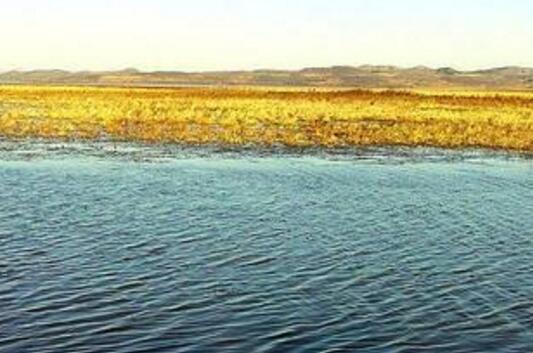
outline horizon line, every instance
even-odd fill
[[[304,66],[297,68],[288,68],[284,69],[278,68],[270,68],[226,69],[187,70],[173,69],[145,70],[132,66],[130,67],[126,66],[116,69],[69,69],[57,67],[58,68],[20,68],[4,69],[0,68],[0,74],[11,73],[53,72],[57,71],[74,74],[79,73],[95,73],[118,72],[125,72],[129,71],[142,74],[159,73],[172,73],[195,74],[247,72],[253,73],[254,72],[270,71],[279,72],[299,72],[312,69],[324,69],[347,68],[359,69],[366,68],[387,68],[401,70],[405,70],[424,69],[436,71],[445,69],[455,71],[459,73],[463,73],[487,71],[502,69],[533,69],[533,66],[511,65],[504,65],[473,69],[459,69],[453,66],[438,66],[421,65],[409,66],[399,65],[377,64],[345,65],[340,64],[338,65],[310,66]]]

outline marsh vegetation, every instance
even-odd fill
[[[34,86],[1,86],[0,91],[0,135],[11,138],[108,139],[115,140],[194,144],[242,144],[299,146],[344,146],[379,145],[435,146],[452,148],[469,147],[481,147],[533,151],[533,93],[510,92],[351,90],[276,88],[109,88]]]

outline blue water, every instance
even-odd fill
[[[383,149],[301,153],[282,151],[229,151],[129,145],[101,145],[1,142],[0,147],[0,352],[365,352],[533,352],[533,160],[529,157],[478,151],[455,152],[436,150]]]

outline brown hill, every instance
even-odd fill
[[[513,67],[504,67],[485,70],[469,71],[459,71],[452,68],[433,69],[421,66],[410,68],[401,68],[390,66],[376,66],[366,65],[357,67],[345,66],[337,66],[325,68],[306,68],[298,71],[274,70],[194,72],[143,72],[133,69],[99,72],[73,72],[57,70],[13,71],[0,73],[0,84],[41,84],[119,86],[181,86],[214,85],[285,86],[347,87],[366,88],[461,88],[533,90],[533,68]]]

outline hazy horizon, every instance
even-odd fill
[[[508,65],[478,68],[464,69],[460,69],[451,66],[433,67],[425,65],[405,66],[401,66],[389,64],[369,64],[349,65],[342,64],[325,66],[312,66],[283,69],[272,67],[264,67],[244,69],[196,70],[183,70],[179,68],[172,69],[150,70],[145,70],[134,67],[125,67],[113,69],[92,70],[90,69],[68,69],[59,67],[41,68],[22,68],[4,69],[0,68],[0,73],[15,72],[30,72],[61,71],[73,73],[94,72],[118,72],[131,70],[135,70],[141,73],[165,72],[170,73],[199,73],[222,72],[242,72],[265,71],[293,71],[295,72],[307,69],[328,69],[338,67],[346,67],[361,68],[366,66],[375,67],[392,67],[401,70],[408,69],[425,68],[433,70],[444,69],[452,69],[461,72],[470,72],[509,68],[514,68],[533,69],[533,66]]]
[[[432,68],[449,67],[464,71],[510,66],[533,67],[533,28],[530,24],[533,3],[523,0],[506,0],[437,1],[408,0],[400,2],[391,0],[364,1],[352,0],[295,0],[288,4],[280,0],[261,1],[239,0],[199,0],[195,2],[162,0],[145,1],[95,0],[90,2],[21,0],[0,13],[0,30],[5,34],[0,62],[0,71],[25,70],[109,71],[135,68],[141,71],[180,71],[189,72],[254,70],[258,69],[295,70],[310,67],[377,65],[391,65],[403,68],[425,66]]]

